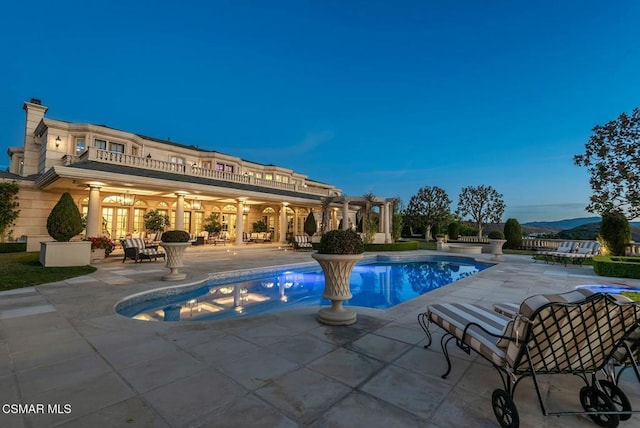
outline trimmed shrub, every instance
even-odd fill
[[[487,234],[489,239],[504,239],[504,235],[502,232],[498,231],[492,231]]]
[[[504,228],[504,234],[506,241],[506,248],[513,249],[519,249],[522,245],[522,229],[517,219],[513,218],[509,218],[506,222]]]
[[[64,192],[52,210],[47,220],[47,231],[52,238],[59,242],[68,242],[72,238],[82,232],[83,228],[82,223],[82,218],[77,206],[73,200],[69,192]]]
[[[181,230],[172,230],[163,233],[161,237],[161,241],[168,243],[183,242],[187,242],[190,240],[190,236],[188,232]]]
[[[593,259],[593,267],[595,273],[601,276],[628,278],[640,278],[640,258],[634,257],[618,257],[596,256]]]
[[[600,230],[600,234],[603,241],[610,254],[616,256],[624,256],[626,245],[630,243],[631,239],[631,229],[628,221],[624,215],[618,211],[614,211],[603,214],[602,221]]]
[[[465,224],[461,224],[460,226],[460,230],[459,234],[462,236],[478,236],[478,230],[472,227]]]
[[[0,243],[0,253],[6,253],[25,252],[26,250],[26,243]]]
[[[317,225],[313,211],[311,211],[305,220],[304,227],[304,232],[309,236],[313,236],[317,231]]]
[[[448,226],[447,230],[448,234],[450,240],[457,240],[460,234],[460,224],[457,222],[451,222]]]
[[[350,229],[348,230],[333,230],[322,235],[318,249],[318,254],[361,254],[364,250],[364,244],[358,233]]]

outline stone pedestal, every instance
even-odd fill
[[[331,308],[324,308],[319,311],[317,317],[318,321],[324,324],[333,325],[349,325],[355,323],[358,315],[353,311],[348,310],[343,307],[343,301],[349,299],[353,296],[350,291],[349,278],[354,266],[364,256],[361,254],[339,255],[331,254],[321,254],[315,253],[311,255],[320,265],[324,273],[325,279],[325,288],[322,297],[331,301],[332,305]]]
[[[494,256],[490,259],[493,261],[504,261],[502,248],[506,240],[502,239],[489,239],[488,242],[490,243],[491,247],[491,254]]]
[[[164,249],[166,254],[166,267],[170,269],[170,273],[163,276],[162,279],[171,281],[176,280],[182,280],[186,278],[186,274],[177,272],[179,268],[183,267],[183,257],[185,250],[192,244],[189,242],[164,242],[160,244]]]

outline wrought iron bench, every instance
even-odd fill
[[[447,346],[453,339],[458,347],[469,355],[472,350],[491,363],[501,377],[503,389],[493,390],[492,405],[495,416],[502,427],[519,427],[519,416],[513,398],[517,386],[523,378],[532,377],[540,406],[544,415],[586,414],[600,426],[615,427],[622,420],[628,419],[633,414],[628,398],[615,382],[605,379],[597,379],[596,375],[608,366],[615,355],[640,328],[640,304],[636,302],[620,302],[609,295],[601,293],[589,294],[589,290],[577,290],[566,294],[530,296],[521,303],[518,316],[510,318],[480,305],[457,303],[430,305],[426,312],[418,315],[418,320],[428,337],[426,348],[432,344],[431,323],[446,331],[440,342],[447,362],[447,369],[442,378],[447,377],[452,368]],[[546,412],[538,382],[538,375],[572,374],[582,379],[586,385],[579,390],[579,396],[584,412]]]

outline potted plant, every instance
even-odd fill
[[[115,243],[107,236],[99,236],[97,237],[91,237],[84,239],[91,243],[91,260],[96,261],[104,258],[112,252],[115,247]]]
[[[40,263],[46,267],[81,266],[88,265],[90,261],[91,242],[79,240],[81,241],[70,242],[71,238],[81,233],[83,228],[81,215],[77,206],[68,192],[64,192],[53,208],[47,219],[47,230],[49,234],[56,242],[41,242],[40,257]]]
[[[161,237],[161,246],[164,248],[167,255],[166,260],[166,267],[170,269],[170,273],[163,276],[162,280],[181,280],[186,278],[186,273],[178,273],[178,269],[184,266],[182,261],[184,252],[191,244],[189,241],[190,237],[188,232],[180,230],[172,230],[163,233]]]
[[[331,301],[331,307],[321,309],[318,313],[317,318],[319,322],[331,325],[349,325],[355,323],[357,316],[355,312],[344,309],[343,301],[351,298],[349,279],[352,269],[357,262],[363,258],[364,244],[358,233],[350,229],[348,230],[334,230],[326,233],[321,238],[318,251],[311,256],[318,261],[325,275],[325,286],[322,297]]]
[[[497,261],[504,261],[502,248],[505,242],[504,236],[503,232],[497,231],[493,231],[488,233],[488,241],[491,245],[491,253],[493,256],[490,260]]]
[[[144,214],[143,218],[144,222],[144,225],[146,229],[156,233],[164,231],[166,227],[170,227],[170,220],[168,216],[164,214],[157,210],[152,210]]]
[[[215,235],[219,233],[222,229],[222,225],[219,221],[219,213],[213,213],[208,217],[206,218],[204,223],[203,228],[206,231],[211,235]]]

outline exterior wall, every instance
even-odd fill
[[[21,181],[19,183],[20,189],[18,195],[20,212],[13,228],[13,235],[16,239],[21,236],[47,235],[46,225],[47,219],[52,209],[60,198],[61,194],[49,192],[44,192],[40,191],[34,187],[33,182]]]

